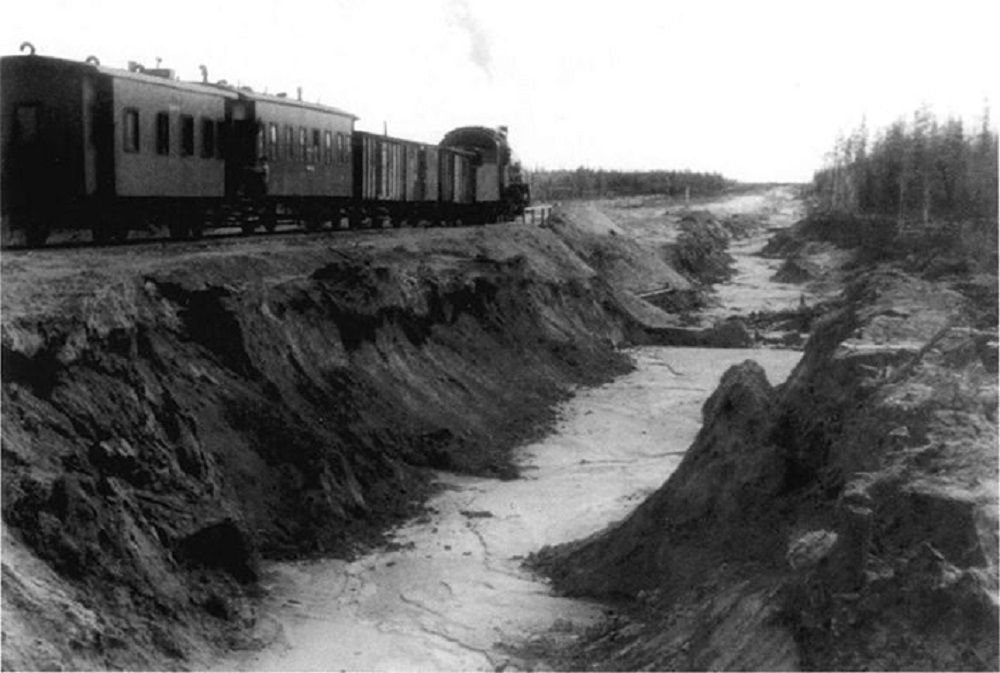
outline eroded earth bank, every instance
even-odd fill
[[[996,279],[859,266],[855,252],[811,237],[792,189],[739,194],[694,211],[654,199],[565,207],[546,228],[516,223],[482,228],[361,232],[3,253],[3,668],[475,669],[522,668],[996,667]],[[523,564],[550,574],[560,596]],[[759,256],[771,228],[784,232]]]

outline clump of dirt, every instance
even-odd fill
[[[231,250],[209,240],[165,254],[159,247],[133,248],[128,252],[28,253],[5,264],[5,309],[2,326],[3,478],[3,668],[180,668],[207,647],[239,643],[255,619],[258,559],[323,554],[349,555],[400,517],[417,511],[427,491],[427,467],[513,477],[509,450],[550,423],[551,406],[575,384],[600,382],[631,365],[617,349],[629,321],[609,288],[549,233],[523,230],[519,235],[485,232],[459,239],[445,233],[419,250],[321,247],[305,242],[242,244]]]
[[[752,363],[730,370],[704,409],[705,425],[679,468],[658,491],[623,522],[590,539],[542,551],[534,561],[567,593],[624,599],[626,616],[562,653],[566,667],[647,669],[908,669],[991,670],[998,666],[997,555],[997,424],[996,331],[978,329],[975,307],[952,288],[885,267],[860,274],[846,291],[841,307],[818,320],[800,364],[783,386],[773,390]]]
[[[679,231],[676,241],[668,250],[669,259],[677,269],[689,277],[703,284],[711,284],[723,282],[732,276],[734,259],[725,251],[732,236],[732,230],[725,227],[708,211],[692,211],[683,216],[679,224]]]

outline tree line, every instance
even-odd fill
[[[536,169],[527,172],[533,201],[556,201],[573,199],[600,198],[654,194],[661,194],[673,196],[702,196],[720,193],[733,183],[719,174],[675,170],[621,171],[580,167],[573,170],[558,170]]]
[[[813,184],[818,210],[837,215],[879,216],[899,227],[974,221],[991,221],[996,227],[998,191],[998,135],[991,127],[988,106],[979,129],[969,130],[959,118],[938,119],[926,108],[918,109],[909,120],[901,119],[871,136],[864,123],[848,135],[838,138],[827,166],[815,173]]]

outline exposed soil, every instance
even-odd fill
[[[3,262],[3,664],[5,668],[175,668],[234,637],[254,622],[260,558],[351,553],[398,518],[418,511],[428,492],[428,468],[513,477],[510,448],[536,435],[552,421],[552,405],[577,384],[595,383],[630,369],[629,359],[617,351],[628,319],[605,284],[552,233],[522,224],[464,230],[388,232],[341,236],[296,236],[180,245],[147,244],[118,249],[5,252]]]
[[[766,239],[802,215],[795,189],[746,192],[692,210],[659,200],[563,208],[546,228],[517,224],[462,229],[358,232],[9,252],[2,259],[3,668],[643,668],[993,669],[997,668],[997,388],[996,275],[915,254],[892,260],[823,236],[823,226],[797,225],[764,248]],[[810,337],[787,383],[775,385],[753,361],[737,365],[707,394],[726,363],[746,359],[736,351],[625,349],[629,344],[798,347]],[[556,597],[520,566],[521,558],[549,543],[532,561],[568,596]],[[798,354],[774,350],[770,367],[779,382]]]
[[[597,211],[568,208],[547,229],[521,224],[450,230],[405,230],[219,239],[180,244],[138,242],[121,248],[73,248],[3,252],[3,668],[176,668],[206,664],[228,647],[252,645],[260,637],[261,561],[330,556],[349,559],[378,540],[391,524],[421,511],[437,470],[510,479],[518,474],[510,449],[540,435],[553,421],[554,405],[576,386],[599,383],[632,368],[620,347],[677,321],[635,294],[654,287],[700,291],[657,254],[644,250]]]
[[[785,384],[774,388],[754,362],[731,369],[704,408],[704,426],[676,472],[622,523],[588,538],[544,550],[532,560],[567,594],[621,600],[626,614],[589,631],[582,645],[543,647],[535,653],[570,669],[937,670],[994,670],[998,667],[997,558],[997,341],[995,304],[987,287],[996,287],[996,277],[913,275],[914,260],[865,249],[844,250],[810,232],[806,223],[779,237],[766,252],[792,254],[817,292],[847,278],[847,289],[816,320],[802,361]]]

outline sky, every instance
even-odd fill
[[[996,0],[838,0],[829,2],[761,0],[339,0],[166,0],[0,0],[0,54],[14,54],[23,40],[32,41],[40,54],[82,60],[93,54],[105,65],[124,68],[129,60],[175,69],[181,79],[200,81],[199,64],[207,65],[210,78],[293,95],[300,85],[305,99],[343,108],[361,117],[356,127],[434,143],[453,127],[468,125],[507,125],[514,149],[528,168],[685,169],[716,172],[742,181],[808,181],[839,134],[865,121],[870,128],[885,125],[925,104],[940,115],[959,115],[979,125],[985,101],[1000,101],[1000,52],[995,35],[1000,14]]]

